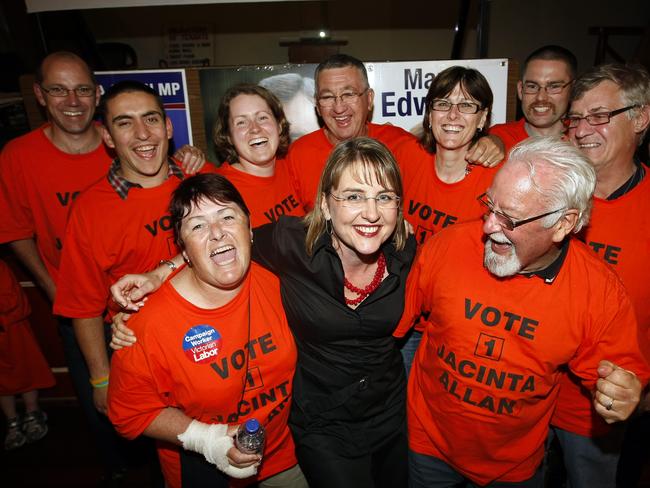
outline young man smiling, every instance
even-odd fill
[[[171,193],[185,176],[175,161],[167,156],[168,145],[173,131],[171,122],[166,116],[160,99],[154,91],[139,82],[125,81],[116,84],[107,90],[102,103],[102,136],[107,146],[115,150],[116,156],[107,175],[79,196],[69,217],[60,269],[60,281],[54,305],[54,312],[72,320],[76,336],[90,372],[96,409],[106,414],[106,398],[109,370],[109,360],[106,348],[105,334],[108,329],[102,317],[108,304],[108,289],[110,284],[125,273],[146,271],[160,262],[177,254],[167,209]]]

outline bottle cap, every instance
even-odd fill
[[[258,420],[254,418],[251,418],[245,422],[245,428],[248,433],[256,433],[260,428],[260,424]]]

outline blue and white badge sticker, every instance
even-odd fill
[[[183,350],[187,357],[195,364],[199,364],[213,361],[220,352],[222,345],[222,338],[218,331],[208,325],[199,325],[189,329],[183,339]]]

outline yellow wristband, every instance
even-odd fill
[[[91,378],[90,381],[91,385],[96,388],[100,388],[108,386],[109,375],[107,375],[102,377],[94,379]]]

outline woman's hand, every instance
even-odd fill
[[[233,466],[240,469],[255,465],[259,465],[263,457],[259,454],[247,454],[239,451],[235,445],[227,451],[228,462]],[[239,426],[229,425],[227,433],[228,436],[235,438]]]
[[[125,311],[137,312],[145,303],[147,295],[157,290],[162,284],[164,280],[154,271],[143,274],[129,274],[122,277],[110,287],[110,291],[113,301]]]
[[[125,347],[129,347],[135,343],[137,339],[133,331],[126,326],[126,322],[130,318],[131,314],[127,313],[118,313],[113,318],[111,327],[112,331],[110,346],[113,350],[119,350]]]

